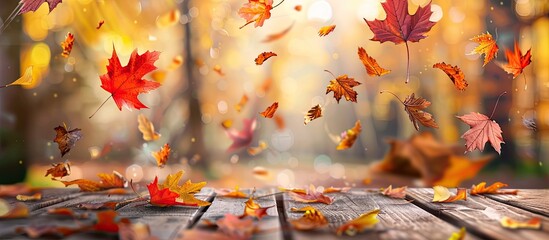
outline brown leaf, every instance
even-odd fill
[[[78,128],[67,131],[66,127],[64,126],[59,126],[53,129],[56,131],[56,137],[52,140],[57,143],[62,157],[71,150],[71,149],[75,144],[76,142],[82,138],[81,129]]]
[[[438,128],[437,124],[430,113],[423,111],[426,108],[432,104],[425,99],[420,97],[416,98],[414,93],[413,93],[405,99],[403,103],[405,106],[405,111],[408,113],[410,121],[413,123],[417,131],[419,131],[419,127],[418,122],[425,126],[425,127]]]
[[[322,109],[318,103],[317,105],[312,107],[307,113],[305,116],[304,124],[307,125],[307,123],[308,123],[320,117],[322,117]]]
[[[259,220],[265,216],[268,216],[267,211],[270,207],[271,208],[275,206],[263,207],[254,201],[253,192],[245,203],[245,207],[244,212],[241,216],[241,217],[250,216],[255,217]]]
[[[402,199],[405,198],[406,194],[407,186],[396,188],[393,189],[391,184],[389,187],[383,190],[382,193],[384,195],[393,198],[398,198]]]
[[[337,188],[333,187],[329,187],[323,190],[323,192],[324,194],[335,193],[347,192],[352,188],[348,187]]]
[[[260,113],[263,117],[268,118],[272,118],[274,115],[278,107],[278,102],[274,102],[274,103],[265,109],[266,110]]]
[[[342,138],[339,144],[336,148],[338,150],[343,150],[352,147],[361,131],[362,130],[361,125],[359,120],[357,120],[353,128],[347,130],[341,134]]]
[[[22,201],[32,201],[41,200],[42,198],[42,194],[40,193],[36,193],[32,195],[17,195],[16,198],[17,200]]]
[[[317,192],[315,186],[311,184],[307,193],[303,193],[291,191],[290,190],[289,195],[294,201],[306,203],[318,203],[331,204],[333,203],[333,199],[327,196],[326,196],[321,192]]]
[[[268,59],[274,56],[277,56],[277,54],[273,52],[264,52],[260,54],[259,54],[257,58],[255,60],[256,65],[261,65]]]
[[[0,219],[8,219],[23,218],[27,218],[29,215],[30,211],[27,206],[27,205],[23,203],[17,202],[11,205],[10,204],[10,203],[2,199],[0,199]]]
[[[78,179],[70,181],[61,181],[65,186],[65,187],[76,184],[83,192],[94,192],[114,188],[123,188],[127,186],[127,182],[125,178],[119,173],[115,171],[111,174],[101,173],[97,175],[101,180],[97,182],[85,179]]]
[[[109,202],[95,203],[85,203],[79,204],[78,203],[77,208],[88,210],[92,210],[107,209],[115,210],[116,206],[119,203],[110,201]]]
[[[463,91],[467,88],[468,84],[466,80],[464,78],[464,74],[458,66],[452,66],[452,65],[441,62],[442,63],[437,63],[433,65],[433,68],[438,68],[445,72],[450,78],[454,84],[457,90],[462,91]]]
[[[376,60],[368,55],[365,50],[364,48],[360,47],[358,49],[358,54],[359,58],[362,62],[369,76],[382,76],[391,72],[392,71],[380,67]]]
[[[357,92],[353,88],[361,84],[353,79],[355,78],[349,78],[346,74],[336,77],[332,74],[335,79],[330,81],[330,83],[327,87],[326,94],[330,92],[334,92],[334,98],[339,102],[343,95],[347,101],[357,102]],[[328,70],[324,70],[330,73]]]
[[[302,231],[314,230],[328,225],[328,221],[324,215],[318,210],[311,206],[307,206],[300,209],[292,209],[292,211],[304,212],[303,216],[298,219],[292,220],[291,219],[290,223],[294,229]]]
[[[105,22],[104,20],[100,20],[98,23],[98,26],[95,28],[98,30],[102,27]]]
[[[319,29],[318,34],[318,35],[322,37],[323,36],[325,36],[329,34],[333,31],[335,30],[336,26],[337,25],[330,25],[328,26],[324,26]]]
[[[50,175],[54,178],[62,178],[66,176],[70,175],[71,171],[70,170],[70,163],[69,161],[65,161],[65,162],[56,163],[52,163],[52,168],[48,169],[46,173],[45,177],[49,175]]]
[[[169,144],[167,142],[160,150],[160,151],[150,153],[153,154],[151,155],[155,158],[158,167],[163,168],[165,165],[167,161],[170,154],[171,149]]]
[[[541,219],[537,217],[533,217],[525,221],[521,221],[510,218],[506,216],[505,216],[501,218],[500,223],[502,227],[513,229],[540,229],[541,227]]]
[[[482,182],[477,185],[473,185],[470,191],[471,196],[472,195],[491,194],[509,194],[516,195],[518,194],[518,190],[509,190],[511,191],[500,190],[500,188],[507,187],[508,185],[504,183],[498,182],[493,183],[493,184],[488,187],[486,187],[486,182]]]

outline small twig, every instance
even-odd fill
[[[386,92],[391,94],[397,98],[402,104],[406,106],[406,105],[397,95],[390,91],[380,91],[380,94],[382,94]]]
[[[101,109],[104,104],[112,97],[114,96],[111,94],[98,108],[89,118],[90,120],[99,110],[100,109]]]
[[[498,105],[500,98],[508,92],[505,91],[499,95],[496,102],[492,112],[489,118],[492,119],[493,116]]]
[[[285,0],[283,0],[277,4],[270,9],[273,9],[277,7],[282,4]]]

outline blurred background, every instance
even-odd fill
[[[271,11],[272,15],[261,28],[251,25],[238,29],[246,22],[236,13],[245,0],[64,0],[50,13],[46,3],[36,11],[17,16],[0,35],[0,84],[5,85],[20,77],[32,65],[35,86],[0,88],[0,184],[24,181],[37,186],[63,186],[43,176],[49,164],[69,160],[72,164],[71,178],[96,179],[96,173],[116,170],[136,182],[143,182],[183,169],[195,180],[209,180],[211,186],[248,187],[267,185],[295,187],[310,183],[339,186],[382,186],[387,183],[426,186],[411,174],[376,174],[371,171],[373,164],[385,158],[390,149],[389,138],[405,141],[416,132],[401,104],[390,94],[379,94],[380,90],[391,91],[402,98],[414,93],[433,102],[429,109],[439,125],[439,130],[420,127],[420,131],[431,132],[438,141],[450,146],[464,146],[464,141],[460,137],[469,127],[454,117],[474,111],[489,115],[498,96],[505,91],[509,92],[500,101],[493,119],[502,126],[504,142],[501,155],[496,157],[475,177],[460,185],[481,181],[505,181],[516,187],[549,187],[549,12],[549,2],[545,0],[459,1],[455,0],[433,0],[431,20],[438,22],[423,41],[410,44],[411,81],[405,85],[406,59],[405,45],[369,41],[373,35],[364,20],[384,19],[385,14],[379,0],[287,0]],[[112,99],[92,118],[88,118],[110,94],[102,89],[99,76],[105,73],[114,46],[124,66],[135,48],[140,54],[148,50],[161,51],[156,70],[144,78],[162,83],[161,88],[139,97],[149,108],[139,111],[118,110]],[[232,128],[242,129],[244,119],[258,118],[250,147],[257,147],[262,140],[269,147],[253,157],[245,148],[227,152],[232,142],[221,122],[232,121]],[[325,69],[337,75],[346,74],[360,82],[357,104],[343,100],[338,104],[325,89],[332,77]],[[514,80],[496,64],[505,61],[504,49],[512,49],[516,39],[523,53],[532,48],[532,62],[519,77]],[[500,48],[497,58],[482,68],[483,56],[469,53],[478,45],[468,39],[488,31],[495,37]],[[53,128],[64,123],[71,128],[81,128],[84,137],[61,159]],[[463,92],[457,91],[446,75],[431,65],[441,61],[460,66],[470,86]],[[357,47],[362,47],[391,73],[381,77],[369,77],[357,55]],[[352,148],[342,151],[336,150],[339,134],[352,127],[357,119],[361,121],[363,130]],[[158,141],[145,142],[137,127],[137,116],[141,113],[148,117],[162,136]],[[150,152],[158,150],[167,142],[173,149],[166,167],[158,168]],[[68,58],[62,57],[60,44],[69,31],[75,35],[74,49]],[[323,107],[323,117],[304,125],[304,114],[317,103]],[[279,102],[277,121],[266,119],[258,114],[275,101]],[[2,2],[0,16],[4,22],[20,1],[8,0]],[[258,66],[253,62],[259,53],[271,50],[279,55]],[[319,27],[336,24],[336,30],[326,37],[318,37]],[[496,152],[487,144],[484,153],[477,151],[466,155],[472,159]],[[409,11],[428,4],[426,0],[409,0]],[[523,126],[523,119],[534,119],[538,129],[534,131]],[[249,100],[237,111],[237,106],[245,94]],[[266,40],[273,34],[282,35],[274,41]],[[106,23],[99,29],[95,29],[102,19]]]

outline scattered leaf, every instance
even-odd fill
[[[502,227],[513,229],[541,229],[541,219],[537,217],[533,217],[525,221],[521,221],[510,218],[506,216],[505,216],[501,218],[500,223]]]
[[[433,189],[434,190],[434,194],[432,202],[454,202],[460,200],[466,200],[467,194],[467,193],[466,189],[462,188],[458,188],[457,191],[456,195],[452,195],[449,190],[445,187],[439,186],[434,186]]]
[[[525,55],[522,55],[522,53],[518,45],[518,41],[515,41],[514,44],[514,51],[513,51],[506,49],[505,53],[506,55],[507,60],[507,64],[501,64],[502,69],[508,73],[513,75],[513,79],[515,78],[523,72],[523,69],[531,63],[531,49],[528,50]]]
[[[291,191],[290,190],[289,195],[294,201],[306,203],[320,203],[329,204],[333,203],[333,199],[327,196],[326,196],[321,192],[317,192],[315,186],[311,184],[308,189],[307,193],[302,193]]]
[[[72,209],[66,208],[49,208],[48,210],[47,208],[47,213],[51,215],[64,216],[74,218],[88,218],[88,214],[84,213],[83,214],[79,214],[75,213]]]
[[[237,112],[241,112],[242,110],[246,105],[249,100],[248,96],[245,93],[241,98],[238,104],[236,106],[235,104],[235,109]]]
[[[216,189],[215,191],[217,195],[215,195],[221,197],[236,198],[248,198],[248,195],[243,192],[242,193],[239,189],[239,185],[235,186],[234,191],[232,191],[229,189]]]
[[[41,200],[42,198],[42,194],[40,193],[36,193],[32,195],[17,195],[16,198],[17,200],[22,201],[32,201]]]
[[[52,163],[52,167],[49,169],[47,171],[45,175],[45,177],[46,177],[51,174],[52,178],[62,178],[71,174],[70,166],[70,162],[68,160],[64,162],[54,163]]]
[[[100,20],[98,23],[98,26],[95,28],[98,30],[102,27],[105,22],[104,20]]]
[[[251,156],[255,156],[259,154],[264,151],[264,150],[268,148],[268,146],[266,142],[262,140],[260,140],[257,147],[248,147],[247,151]]]
[[[22,226],[16,228],[16,233],[20,234],[24,234],[33,239],[40,238],[52,238],[50,237],[59,238],[63,238],[76,233],[77,233],[83,230],[80,228],[72,228],[60,226],[50,225],[40,225],[36,226],[30,225],[32,226]]]
[[[406,195],[407,186],[405,186],[397,188],[392,189],[392,185],[389,185],[389,187],[383,190],[382,193],[384,195],[393,198],[397,198],[404,199]]]
[[[178,184],[184,173],[183,171],[180,171],[175,174],[169,174],[163,184],[158,184],[158,179],[156,176],[154,181],[147,185],[151,197],[150,202],[153,205],[163,207],[176,205],[189,206],[207,206],[211,203],[195,198],[194,194],[200,191],[206,184],[206,182],[193,183],[189,180],[182,185]]]
[[[53,129],[56,131],[56,137],[52,140],[57,143],[62,157],[71,150],[72,147],[74,147],[75,143],[82,138],[82,136],[81,129],[77,128],[67,131],[67,130],[66,126],[59,126]]]
[[[490,155],[479,158],[481,159],[471,160],[463,156],[451,155],[449,158],[448,166],[444,169],[442,177],[433,183],[433,185],[437,185],[449,187],[454,187],[459,186],[462,180],[470,179],[476,176],[478,172],[492,160],[493,156]]]
[[[333,31],[335,30],[336,26],[337,25],[330,25],[328,26],[324,26],[319,29],[318,34],[318,35],[322,37],[323,36],[325,36],[329,34]]]
[[[358,49],[358,54],[359,58],[362,62],[369,76],[382,76],[391,72],[392,71],[380,67],[376,60],[367,54],[364,48],[360,47]]]
[[[156,22],[156,26],[160,28],[166,28],[175,25],[179,23],[180,16],[181,14],[178,8],[175,8],[170,11],[162,15],[157,17]]]
[[[498,123],[493,120],[487,116],[479,113],[472,112],[462,116],[456,116],[465,123],[472,127],[461,136],[466,142],[466,146],[467,148],[466,152],[470,152],[476,149],[483,151],[485,144],[489,141],[494,149],[501,155],[501,144],[505,142],[503,142],[502,131]]]
[[[272,3],[273,5],[273,0],[248,0],[248,3],[243,4],[243,6],[239,9],[238,13],[240,17],[244,18],[247,22],[239,28],[241,29],[251,23],[255,22],[254,27],[262,27],[265,20],[270,18],[271,16],[270,10],[273,8]]]
[[[128,219],[124,218],[122,218],[118,220],[116,218],[118,214],[116,211],[112,210],[104,210],[106,211],[101,211],[96,214],[97,218],[97,219],[96,223],[91,227],[95,231],[109,233],[118,233],[119,229],[119,224],[128,224],[130,223]]]
[[[291,25],[282,31],[278,33],[267,35],[267,37],[261,42],[265,43],[269,43],[270,42],[275,41],[282,38],[283,37],[292,29],[294,24],[292,23]]]
[[[293,220],[289,221],[293,228],[297,230],[304,231],[312,230],[324,227],[324,226],[328,225],[328,221],[324,215],[318,210],[311,206],[307,206],[300,209],[292,209],[292,211],[304,212],[303,216],[298,219]]]
[[[466,80],[464,78],[464,74],[458,66],[453,66],[449,64],[443,62],[441,63],[437,63],[433,65],[433,68],[438,68],[445,72],[450,78],[454,84],[457,90],[462,91],[463,91],[467,88],[468,84]]]
[[[357,120],[353,128],[347,130],[341,134],[341,140],[336,148],[338,150],[342,150],[350,148],[353,146],[358,136],[361,132],[362,128],[359,120]]]
[[[463,227],[457,232],[453,232],[451,236],[450,236],[448,240],[465,240],[466,232],[466,231],[465,227]]]
[[[229,147],[226,152],[232,152],[241,148],[243,148],[248,146],[252,143],[253,134],[256,128],[256,120],[255,118],[253,119],[244,119],[243,122],[243,127],[241,131],[238,131],[233,128],[225,130],[226,135],[234,142]]]
[[[263,217],[268,215],[267,212],[268,209],[274,207],[274,205],[272,206],[267,207],[263,207],[254,201],[253,194],[253,192],[245,203],[245,208],[243,213],[241,217],[249,216],[254,217],[255,217],[260,220]]]
[[[9,84],[2,86],[0,86],[0,88],[4,88],[10,86],[18,85],[23,86],[27,86],[34,85],[36,81],[35,80],[33,76],[33,66],[29,66],[31,67],[26,68],[25,73],[20,78],[13,82]]]
[[[163,168],[165,165],[168,159],[171,149],[169,144],[167,142],[160,150],[160,151],[150,153],[153,154],[151,155],[155,158],[158,167]]]
[[[47,2],[49,7],[49,12],[52,12],[57,6],[59,4],[63,1],[61,0],[21,0],[22,5],[21,9],[18,13],[19,15],[22,14],[33,11],[33,12],[37,10],[42,4]]]
[[[225,73],[223,71],[221,66],[220,65],[216,65],[213,67],[213,71],[217,73],[217,74],[221,76],[225,76]]]
[[[307,123],[308,123],[320,117],[322,117],[322,109],[318,103],[317,105],[312,107],[307,113],[305,116],[304,124],[307,125]]]
[[[358,233],[363,232],[364,230],[373,228],[379,221],[379,219],[377,219],[377,215],[380,213],[380,209],[376,209],[369,212],[365,213],[354,219],[344,224],[337,229],[337,235],[340,236],[344,233],[350,236],[354,236]]]
[[[249,218],[242,218],[229,213],[224,215],[224,217],[216,221],[217,226],[218,226],[220,231],[221,231],[230,237],[234,239],[251,239],[252,235],[256,230],[256,226],[254,223],[253,219]]]
[[[29,194],[33,191],[32,190],[27,184],[21,183],[17,183],[19,184],[4,185],[0,185],[0,197],[6,197],[4,196],[10,197],[14,197],[21,194]]]
[[[326,70],[325,71],[330,73],[335,79],[330,81],[330,84],[327,86],[326,93],[333,92],[334,94],[334,98],[339,102],[343,95],[347,101],[357,102],[357,92],[353,88],[361,84],[353,79],[355,78],[349,78],[346,74],[335,77],[330,71]]]
[[[27,206],[23,203],[17,202],[13,204],[10,205],[10,203],[2,199],[0,199],[0,219],[8,219],[23,218],[27,218],[29,215],[30,211]]]
[[[74,42],[74,35],[69,32],[66,36],[65,40],[62,42],[61,43],[61,47],[63,51],[62,51],[61,55],[66,58],[69,56],[72,50]]]
[[[155,131],[155,128],[152,122],[147,119],[145,115],[139,113],[138,118],[138,127],[139,131],[143,134],[143,139],[146,141],[153,141],[158,140],[161,136],[162,135]]]
[[[115,171],[111,174],[101,173],[97,175],[101,181],[97,182],[85,179],[78,179],[70,181],[61,181],[65,186],[65,187],[76,184],[83,192],[94,192],[114,188],[123,188],[127,186],[127,182],[125,178],[119,173]]]
[[[264,52],[260,54],[259,54],[257,58],[255,60],[256,65],[261,65],[268,59],[274,56],[277,56],[277,54],[273,52]]]
[[[482,182],[477,185],[473,185],[470,191],[470,194],[474,195],[489,194],[512,194],[514,195],[518,194],[518,190],[510,190],[508,191],[502,190],[499,189],[501,188],[509,186],[506,183],[496,182],[491,185],[487,187],[486,186],[486,182]]]
[[[352,188],[348,187],[337,188],[333,187],[331,187],[324,189],[323,192],[325,194],[334,193],[347,192]]]
[[[272,180],[273,176],[273,175],[270,171],[265,168],[260,166],[257,166],[253,168],[252,172],[253,176],[257,179],[266,181],[268,180]]]
[[[274,115],[278,107],[278,102],[274,102],[274,103],[265,109],[266,110],[260,113],[263,117],[268,118],[272,118]]]
[[[474,42],[480,44],[469,54],[484,54],[484,60],[483,67],[496,57],[498,52],[499,48],[495,40],[489,32],[482,34],[472,38],[470,40]]]
[[[394,93],[387,91],[381,91],[380,93],[388,92],[397,98],[405,107],[404,109],[408,114],[410,120],[413,124],[416,130],[419,131],[419,123],[426,127],[434,128],[438,128],[437,124],[430,113],[422,111],[431,105],[432,103],[421,97],[416,98],[414,93],[406,97],[404,101],[400,100]]]

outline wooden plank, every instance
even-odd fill
[[[542,215],[549,217],[549,189],[520,189],[517,195],[503,194],[497,194],[483,195],[491,199],[520,208]]]
[[[24,202],[29,208],[31,211],[65,201],[73,198],[79,196],[79,188],[49,188],[38,191],[42,193],[42,199],[37,201],[30,201]],[[14,197],[9,197],[4,199],[13,205],[15,202],[20,202]]]
[[[408,193],[408,197],[414,200],[413,203],[419,206],[441,218],[454,224],[463,227],[480,237],[488,239],[549,239],[549,218],[512,206],[500,203],[491,199],[481,196],[469,196],[466,201],[459,201],[451,203],[432,203],[433,191],[430,187],[421,189],[411,189]],[[504,216],[519,220],[525,220],[534,217],[539,217],[542,221],[542,229],[538,230],[526,229],[514,230],[501,227],[499,221]]]
[[[369,191],[365,189],[354,189],[346,193],[329,194],[329,196],[334,197],[334,202],[330,205],[320,204],[316,203],[310,204],[302,203],[291,200],[291,198],[285,194],[284,202],[288,221],[300,218],[303,214],[289,211],[293,207],[299,208],[310,205],[321,211],[326,217],[330,223],[328,229],[318,230],[312,232],[294,231],[293,234],[296,239],[313,239],[317,240],[330,239],[339,239],[335,233],[336,228],[348,221],[355,218],[364,213],[376,209],[382,209],[378,217],[380,221],[373,230],[364,232],[358,237],[361,239],[446,239],[454,232],[460,231],[459,229],[447,223],[403,199],[395,199],[384,196],[377,192]],[[466,239],[476,239],[473,235],[468,234]]]

